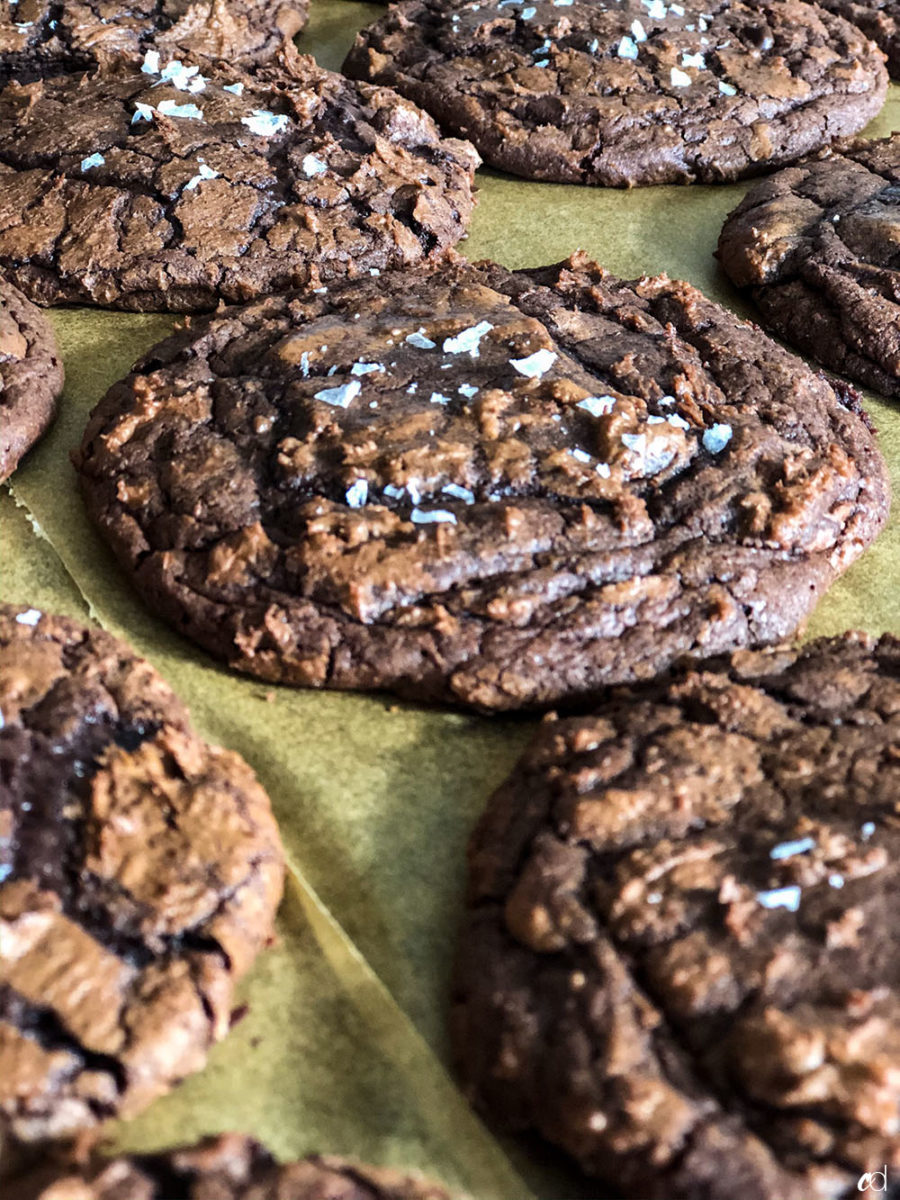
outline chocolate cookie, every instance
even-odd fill
[[[792,650],[746,652],[679,672],[662,684],[615,693],[592,716],[546,722],[508,781],[495,793],[471,843],[468,909],[456,971],[453,1024],[459,1067],[472,1097],[491,1119],[519,1129],[535,1128],[576,1158],[584,1169],[640,1200],[801,1200],[856,1196],[859,1176],[869,1171],[900,1172],[900,931],[896,918],[900,896],[900,639],[852,634]]]
[[[229,1134],[207,1139],[196,1147],[158,1154],[94,1161],[90,1166],[59,1166],[52,1163],[30,1176],[12,1182],[16,1190],[9,1200],[205,1200],[214,1196],[216,1200],[450,1200],[447,1191],[416,1176],[388,1169],[369,1167],[332,1157],[313,1156],[295,1163],[279,1165],[263,1147],[246,1136]]]
[[[467,143],[442,139],[430,118],[392,91],[355,84],[293,52],[280,57],[279,68],[249,76],[148,58],[142,71],[125,67],[83,79],[72,76],[7,87],[0,93],[0,264],[29,297],[42,303],[86,303],[138,310],[192,311],[288,288],[438,258],[462,236],[473,208],[472,179],[478,156]]]
[[[759,332],[688,286],[662,277],[623,284],[580,255],[555,267],[512,273],[489,263],[383,276],[312,293],[281,296],[205,319],[160,345],[105,397],[92,416],[76,461],[89,511],[148,603],[183,632],[241,671],[296,685],[392,690],[404,696],[496,709],[541,706],[589,695],[612,682],[655,675],[681,653],[769,642],[790,632],[882,526],[888,502],[884,463],[848,389],[837,390]]]
[[[845,18],[856,25],[887,54],[889,72],[894,79],[900,77],[900,4],[895,0],[818,0],[822,7]]]
[[[787,341],[826,366],[888,396],[900,397],[900,133],[880,141],[858,141],[783,171],[755,185],[728,218],[719,237],[718,258],[736,286],[748,288],[769,325]]]
[[[16,289],[0,277],[0,483],[10,476],[26,451],[44,434],[55,414],[57,400],[63,386],[64,372],[53,332],[43,315]]]
[[[0,611],[0,988],[0,1124],[24,1141],[67,1135],[116,1115],[130,1116],[204,1064],[209,1047],[228,1030],[234,985],[270,936],[282,882],[282,854],[268,799],[245,763],[235,754],[206,745],[191,731],[186,712],[152,667],[106,633],[38,612],[1,606]]]
[[[444,127],[470,139],[488,163],[528,178],[616,186],[732,180],[792,160],[843,135],[858,132],[882,108],[888,82],[880,52],[853,25],[802,0],[725,0],[711,8],[701,0],[668,5],[662,0],[482,0],[404,0],[360,34],[344,65],[349,75],[390,85],[426,108]]]
[[[94,69],[97,64],[123,55],[138,59],[153,49],[168,57],[188,55],[222,59],[230,63],[255,64],[269,59],[301,30],[306,20],[308,0],[87,0],[69,0],[64,4],[43,0],[0,0],[0,86],[12,79],[28,82],[50,75]]]

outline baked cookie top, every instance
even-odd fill
[[[745,652],[677,672],[655,688],[616,691],[592,716],[546,722],[508,780],[494,795],[470,845],[470,891],[455,980],[453,1025],[460,1070],[470,1094],[489,1119],[519,1128],[535,1128],[627,1196],[664,1200],[801,1200],[857,1196],[857,1181],[866,1171],[900,1171],[900,932],[896,919],[900,890],[900,640],[850,634],[797,649]]]
[[[236,668],[274,680],[310,686],[390,689],[402,695],[493,709],[542,706],[585,697],[612,682],[652,676],[686,651],[714,653],[791,633],[825,588],[881,529],[888,504],[884,462],[850,389],[833,387],[763,335],[689,286],[660,277],[626,284],[581,255],[556,266],[514,273],[489,263],[392,274],[262,302],[204,319],[155,348],[98,404],[76,460],[88,509],[150,606]]]
[[[86,303],[141,311],[213,309],[219,301],[244,301],[272,291],[438,258],[462,236],[473,208],[472,177],[479,158],[467,143],[441,138],[431,118],[395,93],[351,82],[290,51],[274,67],[249,75],[169,60],[149,51],[140,69],[124,66],[86,78],[71,76],[6,87],[0,94],[0,264],[29,297],[42,303]]]
[[[9,477],[24,454],[47,429],[56,411],[56,403],[63,386],[64,371],[53,331],[42,314],[15,288],[0,277],[0,482]]]
[[[204,1064],[209,1047],[228,1030],[234,985],[270,936],[282,884],[282,852],[269,801],[246,764],[236,754],[208,746],[192,732],[185,710],[154,669],[116,638],[59,617],[2,605],[0,612],[0,1030],[0,1124],[25,1141],[65,1136],[114,1116],[130,1116]]]
[[[155,49],[168,57],[199,56],[250,65],[271,59],[306,24],[307,0],[99,0],[67,0],[63,5],[49,0],[0,0],[0,86],[12,79],[27,82],[50,75],[87,70],[122,55],[138,60],[149,49]]]
[[[717,253],[726,272],[739,287],[749,288],[767,323],[787,341],[826,366],[888,396],[900,397],[900,133],[879,141],[857,140],[771,176],[752,187],[724,224]]]
[[[99,1160],[82,1167],[50,1163],[30,1176],[14,1180],[16,1200],[155,1200],[203,1200],[214,1195],[216,1200],[450,1200],[446,1190],[417,1176],[390,1169],[371,1167],[330,1156],[315,1156],[280,1166],[264,1148],[251,1138],[233,1133],[209,1138],[197,1146],[164,1153]]]
[[[900,4],[895,0],[818,0],[822,7],[843,17],[856,25],[886,53],[888,60],[888,68],[892,77],[900,77]]]
[[[613,186],[727,181],[788,162],[845,134],[857,133],[881,110],[888,80],[881,53],[854,25],[801,0],[721,0],[712,6],[696,0],[679,4],[650,0],[402,0],[360,34],[344,65],[349,75],[392,86],[424,106],[444,127],[470,139],[488,163],[528,178]]]

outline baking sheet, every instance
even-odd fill
[[[174,317],[57,309],[50,314],[67,364],[67,383],[60,419],[12,480],[12,496],[0,496],[0,596],[100,621],[150,658],[189,705],[202,733],[239,751],[252,763],[271,795],[288,854],[291,875],[276,948],[262,957],[240,992],[248,1012],[202,1073],[113,1135],[121,1147],[154,1148],[228,1127],[253,1132],[282,1156],[318,1149],[422,1169],[478,1197],[601,1197],[603,1189],[581,1180],[539,1145],[495,1140],[472,1114],[447,1075],[446,997],[463,884],[465,840],[485,800],[513,763],[534,726],[531,719],[489,719],[402,705],[383,698],[294,691],[231,675],[151,616],[130,590],[83,514],[69,460],[93,404],[142,352],[172,329]],[[711,257],[722,221],[746,185],[613,191],[530,183],[482,170],[479,207],[464,252],[515,267],[548,264],[582,247],[623,277],[662,271],[691,280],[713,297],[749,316]],[[900,631],[900,532],[894,525],[824,599],[808,632],[831,633],[850,628]],[[314,0],[312,25],[300,44],[327,66],[338,67],[356,29],[377,15],[378,7],[341,0]],[[900,488],[900,409],[870,396],[867,404]],[[900,88],[894,86],[871,135],[890,133],[900,117]]]

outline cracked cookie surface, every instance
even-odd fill
[[[472,179],[478,158],[468,143],[441,138],[431,118],[392,91],[354,83],[293,52],[252,76],[152,58],[141,70],[123,66],[85,78],[70,76],[23,85],[12,83],[0,92],[0,267],[33,300],[43,304],[80,303],[143,311],[212,309],[221,301],[247,301],[266,293],[438,258],[462,236],[473,208]]]
[[[54,334],[44,315],[16,289],[0,277],[0,483],[10,476],[25,453],[45,432],[55,415],[57,400],[63,386],[64,372]]]
[[[517,1129],[536,1129],[576,1158],[584,1169],[640,1200],[803,1200],[857,1196],[857,1181],[865,1171],[900,1171],[900,935],[895,917],[900,896],[900,639],[852,634],[791,650],[747,651],[682,669],[657,685],[617,691],[591,716],[546,722],[510,777],[493,796],[471,842],[468,906],[456,966],[452,1023],[458,1064],[468,1092],[489,1119]]]
[[[880,52],[851,23],[800,0],[667,4],[662,0],[573,0],[403,0],[359,35],[344,65],[349,75],[392,86],[426,108],[445,128],[470,139],[488,163],[528,178],[613,186],[728,181],[793,160],[841,136],[856,133],[879,112],[886,94],[887,76]]]
[[[0,86],[12,79],[27,82],[50,75],[87,70],[121,55],[137,59],[153,48],[167,56],[197,56],[250,65],[270,60],[306,24],[307,0],[128,0],[66,0],[65,4],[49,0],[0,0]]]
[[[883,524],[888,502],[884,463],[850,389],[837,390],[763,335],[689,286],[662,277],[625,284],[580,255],[554,267],[513,273],[489,263],[392,274],[309,293],[281,296],[205,319],[157,347],[96,407],[76,458],[88,509],[149,605],[230,665],[264,678],[306,686],[392,690],[404,696],[494,709],[543,706],[590,695],[611,682],[653,676],[681,654],[769,642],[790,634],[831,581],[861,552]]]
[[[856,25],[886,53],[890,73],[893,78],[900,78],[900,3],[896,0],[818,0],[822,7],[837,14]]]
[[[0,612],[0,961],[0,1124],[23,1141],[66,1136],[115,1116],[130,1116],[204,1064],[208,1049],[228,1031],[234,985],[271,934],[283,873],[280,842],[267,797],[241,758],[201,742],[190,728],[186,712],[154,669],[114,638],[62,618],[2,605]]]
[[[123,1156],[108,1161],[96,1160],[84,1166],[49,1163],[34,1173],[12,1180],[16,1200],[156,1200],[203,1200],[214,1195],[217,1200],[451,1200],[443,1188],[418,1176],[391,1169],[372,1167],[332,1156],[313,1156],[281,1166],[259,1143],[243,1135],[227,1134],[207,1139],[194,1147],[147,1155]]]
[[[779,173],[754,186],[727,219],[719,238],[718,257],[735,285],[749,290],[769,326],[780,336],[827,367],[895,399],[900,398],[900,133],[878,141],[856,141]]]

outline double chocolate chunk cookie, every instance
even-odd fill
[[[9,477],[26,451],[43,435],[54,417],[57,400],[63,386],[64,372],[53,332],[43,315],[16,289],[0,277],[0,482]]]
[[[157,347],[96,407],[76,460],[88,509],[149,605],[230,665],[267,679],[315,687],[384,688],[418,699],[457,702],[487,710],[546,705],[587,696],[613,682],[653,676],[686,651],[715,652],[779,639],[795,628],[830,582],[856,558],[884,523],[888,500],[884,461],[849,389],[839,389],[690,286],[661,277],[624,283],[581,255],[557,266],[515,273],[489,263],[388,275],[309,293],[280,296],[198,322]]]
[[[818,0],[821,6],[855,24],[884,51],[888,59],[888,67],[892,77],[900,78],[900,3],[896,0]]]
[[[900,639],[859,635],[815,642],[804,649],[745,652],[679,672],[657,687],[619,691],[591,716],[546,722],[512,775],[493,797],[471,844],[468,911],[457,965],[453,1017],[456,1052],[465,1084],[485,1115],[514,1128],[538,1130],[624,1194],[646,1200],[850,1200],[866,1172],[900,1173],[900,929],[896,921],[900,896]]]
[[[0,1126],[24,1141],[68,1135],[114,1116],[130,1116],[204,1064],[208,1050],[228,1030],[234,985],[269,938],[282,884],[282,852],[268,798],[239,756],[204,744],[191,730],[185,710],[153,668],[113,637],[64,619],[4,606],[0,611]]]
[[[248,1137],[230,1134],[208,1139],[194,1148],[153,1155],[118,1158],[70,1168],[50,1163],[32,1175],[13,1181],[11,1200],[208,1200],[353,1200],[450,1200],[443,1188],[414,1176],[387,1169],[370,1167],[331,1157],[316,1156],[280,1166],[264,1148]]]
[[[85,71],[123,55],[137,60],[151,49],[168,56],[201,56],[250,65],[271,59],[305,24],[308,0],[86,0],[67,0],[64,4],[43,0],[3,0],[0,4],[0,86],[13,79],[24,83],[50,75]]]
[[[30,298],[44,304],[85,303],[130,309],[187,311],[213,308],[221,300],[249,300],[269,292],[438,258],[462,236],[473,208],[472,177],[479,158],[467,143],[441,138],[431,118],[395,93],[354,83],[293,52],[280,57],[278,68],[251,77],[148,56],[141,69],[124,66],[86,78],[70,76],[25,85],[11,84],[0,93],[0,264]]]
[[[720,235],[718,253],[724,268],[737,286],[749,288],[767,323],[787,341],[831,369],[891,397],[900,397],[900,133],[880,141],[858,141],[783,171],[755,185],[728,218]]]
[[[470,139],[488,163],[528,178],[613,186],[727,181],[790,161],[843,135],[858,132],[882,107],[888,82],[881,53],[854,25],[803,0],[726,0],[711,6],[700,0],[639,0],[401,0],[359,36],[344,66],[355,77],[390,85],[426,108],[444,127]]]

